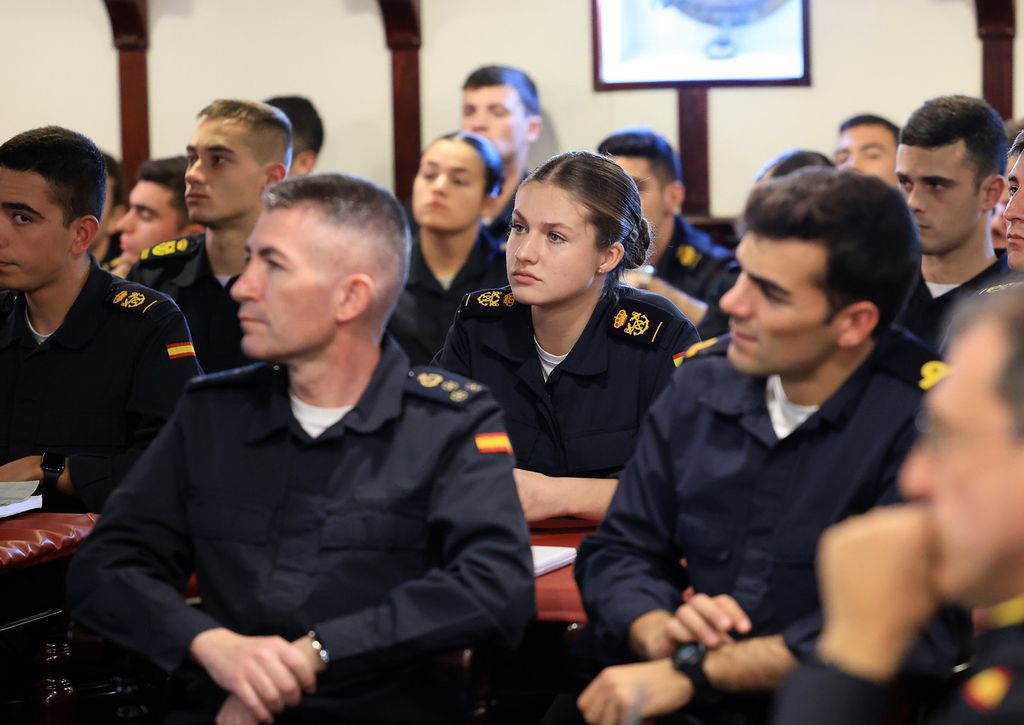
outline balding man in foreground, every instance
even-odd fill
[[[391,195],[368,182],[344,176],[311,176],[282,182],[264,194],[265,210],[247,243],[249,261],[231,291],[238,304],[246,356],[268,362],[200,379],[188,389],[177,412],[106,509],[104,517],[73,563],[67,587],[75,619],[170,671],[178,669],[185,686],[173,705],[186,711],[171,722],[208,722],[215,712],[220,723],[266,721],[280,712],[279,722],[453,722],[461,702],[431,681],[430,666],[433,654],[489,641],[515,644],[533,613],[532,567],[524,518],[516,497],[511,450],[498,406],[482,386],[433,368],[410,369],[405,354],[382,332],[406,277],[409,241],[401,209]],[[187,607],[181,595],[195,570],[202,607]]]

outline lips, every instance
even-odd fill
[[[514,270],[509,277],[514,278],[518,281],[527,282],[538,281],[538,278],[534,275],[528,272],[521,270]]]

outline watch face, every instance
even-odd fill
[[[701,663],[705,652],[705,647],[700,643],[696,642],[682,643],[677,649],[674,656],[674,660],[677,668],[681,668]]]
[[[40,467],[45,472],[55,473],[59,474],[63,472],[66,464],[66,459],[63,455],[52,453],[44,453],[41,460]]]

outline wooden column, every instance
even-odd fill
[[[378,0],[384,22],[387,44],[392,56],[393,139],[395,195],[403,202],[411,197],[412,183],[418,167],[421,141],[419,54],[421,42],[417,0]]]
[[[111,22],[114,43],[119,55],[119,75],[121,122],[122,160],[126,191],[133,187],[138,166],[150,157],[149,136],[147,55],[148,47],[148,0],[103,0]]]
[[[1015,14],[1013,0],[975,0],[978,31],[978,35],[982,42],[983,66],[983,96],[1000,114],[1005,120],[1014,116],[1013,102],[1013,48],[1015,32]]]
[[[710,212],[709,171],[709,147],[707,89],[699,87],[679,87],[677,91],[678,97],[678,145],[686,189],[686,196],[683,209],[685,216],[708,217]]]

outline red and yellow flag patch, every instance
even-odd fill
[[[993,711],[1002,703],[1009,691],[1013,677],[1011,672],[1007,667],[997,666],[986,669],[971,677],[963,686],[961,690],[962,695],[967,704],[977,711],[983,713],[988,713]]]
[[[492,433],[480,433],[475,435],[475,442],[479,452],[484,453],[506,453],[513,456],[513,450],[509,439],[506,433],[498,432]]]
[[[672,356],[672,360],[675,367],[679,367],[683,361],[686,356],[686,351],[681,351]]]
[[[170,359],[174,359],[186,357],[196,357],[195,349],[191,342],[180,342],[176,343],[167,344],[167,354]]]

